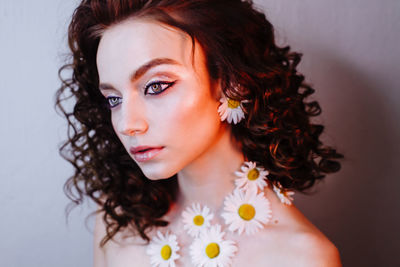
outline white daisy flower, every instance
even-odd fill
[[[157,231],[157,236],[154,236],[151,241],[147,248],[146,252],[150,257],[150,262],[153,267],[175,267],[175,260],[179,258],[178,252],[180,248],[179,248],[176,235],[166,233],[165,237],[160,231]]]
[[[273,188],[273,189],[276,194],[282,203],[286,204],[287,205],[292,205],[292,201],[295,199],[293,199],[294,191],[288,190],[283,189],[283,188],[280,183],[281,182],[276,182],[276,186],[274,183]]]
[[[267,224],[272,218],[269,200],[265,197],[263,192],[258,193],[254,190],[244,190],[236,188],[233,192],[225,198],[224,205],[224,212],[221,216],[225,219],[225,223],[229,226],[229,230],[233,232],[238,231],[239,236],[243,231],[247,234],[254,234],[263,228],[263,224]]]
[[[232,121],[236,124],[242,120],[245,116],[241,106],[241,102],[239,101],[233,100],[226,97],[221,97],[220,100],[221,104],[218,109],[218,112],[221,117],[221,121],[223,121],[227,118],[228,123],[232,123]]]
[[[193,266],[208,267],[226,267],[232,265],[232,259],[237,250],[235,242],[230,240],[223,240],[225,233],[221,231],[221,226],[217,224],[205,230],[200,233],[199,237],[195,239],[190,247],[190,253],[192,260]]]
[[[265,171],[262,167],[257,167],[255,162],[249,162],[244,162],[244,166],[241,167],[242,172],[236,171],[235,173],[239,178],[235,180],[235,183],[237,187],[242,188],[246,190],[248,189],[255,190],[258,188],[261,190],[263,190],[265,186],[269,186],[266,180],[266,178],[269,173],[266,169]]]
[[[209,208],[205,206],[201,209],[201,205],[197,203],[193,203],[191,207],[187,207],[185,211],[183,211],[182,215],[184,224],[184,228],[188,233],[189,235],[193,237],[197,237],[199,233],[210,226],[210,222],[212,219],[214,215],[211,213]]]

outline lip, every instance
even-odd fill
[[[130,153],[134,154],[141,150],[147,149],[160,148],[160,147],[143,146],[138,146],[136,147],[131,147],[129,151],[130,151]]]
[[[152,159],[158,155],[162,150],[165,147],[157,147],[143,146],[139,146],[137,147],[131,147],[129,151],[138,162],[144,162]],[[139,152],[140,150],[144,150],[142,149],[149,149],[143,152]]]

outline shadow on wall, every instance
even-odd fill
[[[400,266],[400,259],[396,256],[399,249],[398,227],[400,223],[399,204],[397,193],[400,186],[398,177],[400,160],[399,147],[400,128],[398,123],[399,115],[392,99],[400,96],[390,95],[390,89],[397,86],[386,81],[383,76],[363,72],[361,68],[343,58],[324,52],[318,52],[318,49],[311,49],[305,53],[306,56],[318,59],[318,64],[309,64],[304,68],[300,67],[300,71],[314,80],[315,96],[322,108],[322,117],[327,121],[318,121],[326,126],[322,139],[325,144],[335,146],[339,152],[344,154],[345,158],[342,162],[342,169],[339,173],[330,175],[317,187],[317,191],[324,191],[312,197],[297,196],[297,205],[312,222],[333,241],[340,251],[344,266]]]

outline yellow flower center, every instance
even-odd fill
[[[247,176],[249,180],[256,180],[259,176],[259,172],[257,168],[255,168],[249,171]]]
[[[171,247],[168,245],[164,245],[161,249],[161,256],[164,260],[168,260],[171,256],[172,252]]]
[[[248,221],[254,218],[256,212],[254,207],[252,205],[248,204],[242,204],[239,208],[238,212],[240,217],[245,220]]]
[[[203,225],[204,221],[204,217],[200,215],[198,215],[193,218],[193,222],[196,226],[200,226]]]
[[[237,108],[240,104],[240,102],[235,100],[229,99],[228,100],[228,107],[232,109],[233,109]]]
[[[206,254],[208,257],[212,259],[213,258],[217,257],[219,254],[220,253],[219,246],[217,243],[209,243],[206,248],[205,251],[206,249]]]

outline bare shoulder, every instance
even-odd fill
[[[338,267],[342,266],[338,249],[336,247],[330,240],[321,233],[310,231],[302,231],[292,235],[292,238],[289,243],[294,256],[296,259],[296,266],[321,267],[319,266],[334,267]]]
[[[268,192],[273,212],[273,225],[272,230],[276,240],[280,240],[277,245],[286,252],[285,255],[290,255],[289,257],[285,256],[288,266],[297,266],[318,267],[322,266],[331,267],[338,267],[342,266],[339,252],[336,246],[314,225],[293,205],[289,206],[282,204],[275,195]]]
[[[116,234],[113,239],[108,241],[102,248],[100,245],[101,240],[106,236],[106,226],[103,219],[104,212],[99,212],[96,216],[94,231],[93,258],[93,267],[109,267],[138,266],[148,266],[148,261],[144,255],[146,254],[145,249],[147,244],[140,237],[128,235],[122,231]]]

